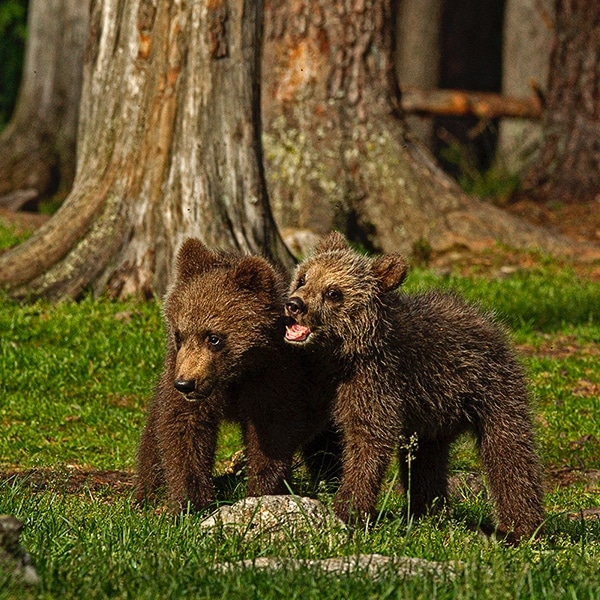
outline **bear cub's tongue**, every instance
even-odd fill
[[[286,327],[286,339],[290,341],[303,341],[308,338],[308,337],[311,332],[309,328],[304,326],[297,323],[295,323]]]

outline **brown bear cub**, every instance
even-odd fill
[[[198,239],[188,239],[178,251],[175,280],[165,298],[164,311],[167,333],[167,349],[163,373],[150,406],[138,453],[137,501],[154,498],[157,488],[165,486],[173,508],[184,509],[189,505],[198,511],[214,501],[212,476],[219,423],[225,418],[241,423],[247,456],[249,495],[286,494],[294,452],[323,428],[327,420],[327,403],[311,388],[311,372],[304,373],[304,382],[298,382],[298,374],[303,372],[305,362],[298,351],[284,343],[285,320],[284,305],[286,282],[265,259],[255,256],[241,256],[209,251]]]
[[[404,259],[395,253],[371,259],[352,252],[342,234],[332,233],[321,242],[313,256],[298,266],[286,306],[289,319],[285,339],[319,358],[337,386],[332,413],[343,437],[343,476],[334,504],[337,515],[344,520],[363,519],[374,513],[382,480],[395,450],[399,452],[403,487],[410,492],[410,512],[417,517],[427,512],[437,500],[444,501],[447,495],[449,451],[451,443],[464,431],[474,432],[499,520],[498,530],[514,542],[537,531],[544,518],[540,464],[534,448],[531,416],[524,376],[500,328],[492,318],[451,293],[436,291],[412,295],[396,292],[408,273]],[[416,448],[407,451],[412,436],[416,436]]]

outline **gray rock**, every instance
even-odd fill
[[[333,513],[317,500],[290,495],[286,496],[267,496],[244,499],[230,506],[224,506],[202,522],[200,527],[208,532],[215,530],[222,531],[227,535],[240,535],[247,539],[260,539],[269,542],[292,539],[310,545],[312,540],[342,539],[349,530]],[[462,563],[441,562],[409,557],[387,556],[376,554],[361,554],[359,555],[333,557],[325,559],[297,559],[289,557],[262,557],[234,562],[218,563],[213,568],[219,572],[229,572],[241,569],[253,569],[261,571],[276,570],[293,570],[309,568],[332,574],[344,574],[359,572],[375,580],[383,575],[403,578],[416,576],[453,577]]]
[[[321,240],[321,236],[314,232],[308,229],[286,228],[281,231],[282,238],[292,253],[297,258],[301,258],[307,256]]]
[[[228,572],[240,569],[253,569],[261,571],[280,570],[293,570],[311,568],[329,574],[347,574],[359,572],[375,580],[385,575],[392,576],[398,578],[432,576],[436,578],[454,577],[459,563],[442,562],[403,556],[387,556],[376,554],[362,554],[344,557],[335,557],[324,559],[298,559],[275,557],[266,557],[219,564],[215,565],[215,569],[221,572]]]
[[[255,539],[259,537],[269,542],[291,539],[304,539],[309,541],[311,536],[341,533],[345,531],[347,526],[320,502],[313,499],[291,495],[275,496],[248,497],[230,506],[220,507],[217,511],[203,521],[200,526],[203,530],[219,529],[228,534],[236,534]]]
[[[20,544],[19,541],[20,534],[23,528],[23,524],[13,516],[7,515],[0,515],[0,570],[3,576],[6,574],[11,581],[15,583],[23,583],[27,585],[37,585],[39,582],[39,578],[31,560],[30,556]]]

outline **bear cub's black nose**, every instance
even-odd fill
[[[193,392],[196,386],[195,384],[195,380],[175,379],[174,386],[176,390],[183,394],[187,394]]]
[[[306,306],[301,298],[295,296],[290,298],[285,304],[286,308],[291,315],[295,315],[302,314],[306,313]]]

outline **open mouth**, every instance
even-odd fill
[[[203,394],[200,394],[194,391],[186,394],[181,394],[182,398],[186,401],[190,403],[196,403],[200,401],[205,399],[207,397]]]
[[[311,329],[294,321],[286,325],[286,333],[285,337],[286,341],[298,343],[304,342],[308,339],[311,334]]]
[[[187,394],[183,395],[183,397],[186,401],[190,403],[194,403],[198,402],[204,398],[204,396],[200,396],[195,393],[190,393],[192,394]]]
[[[213,390],[213,386],[202,389],[195,389],[186,393],[180,392],[181,396],[189,403],[196,403],[207,400],[211,395]]]

